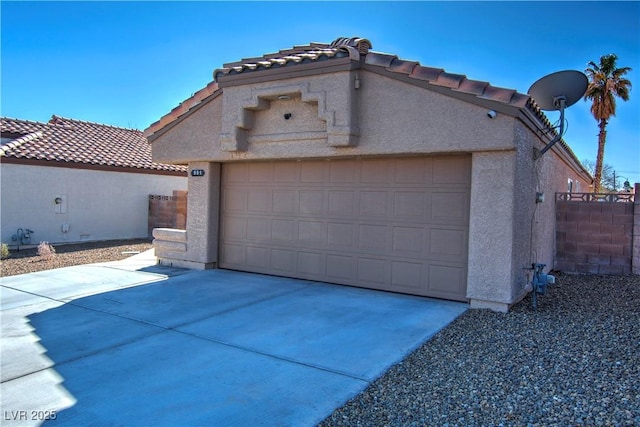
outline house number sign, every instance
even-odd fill
[[[205,170],[201,169],[195,169],[191,170],[191,176],[196,177],[204,176],[205,174]]]

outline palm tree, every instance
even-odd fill
[[[623,77],[632,69],[628,67],[616,68],[617,54],[601,55],[599,65],[590,60],[585,71],[589,80],[588,87],[583,99],[592,101],[591,111],[599,126],[598,145],[594,181],[594,193],[600,192],[606,138],[606,127],[611,116],[615,116],[616,110],[616,96],[625,101],[629,100],[629,93],[632,85],[630,81]]]

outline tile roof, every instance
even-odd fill
[[[3,141],[7,138],[11,138],[0,145],[0,159],[24,159],[57,162],[113,168],[127,168],[168,173],[186,173],[186,167],[152,162],[150,145],[140,130],[120,128],[113,126],[65,118],[53,115],[47,123],[2,117],[0,123]]]
[[[464,75],[449,73],[442,69],[424,66],[415,61],[403,60],[394,55],[371,51],[372,45],[369,40],[357,37],[347,38],[341,37],[330,43],[313,43],[263,55],[259,57],[243,59],[236,62],[224,64],[223,68],[213,71],[214,80],[205,88],[183,102],[176,108],[148,127],[144,132],[145,137],[149,137],[183,115],[210,95],[220,90],[216,82],[222,77],[256,72],[263,70],[294,66],[339,58],[349,57],[355,61],[360,61],[364,56],[364,64],[370,69],[382,71],[404,77],[416,82],[420,82],[440,91],[450,91],[451,95],[459,94],[483,100],[494,101],[518,109],[527,109],[544,124],[548,124],[546,117],[529,96],[513,90],[493,86],[486,82],[469,79]]]
[[[334,58],[353,57],[355,51],[362,55],[366,55],[371,47],[371,43],[366,39],[354,37],[352,38],[338,38],[330,44],[314,43],[304,46],[295,46],[290,49],[285,49],[275,53],[266,54],[260,57],[240,60],[236,62],[224,64],[222,69],[215,70],[213,74],[215,81],[221,76],[237,74],[248,71],[258,71],[272,68],[276,68],[321,61]]]

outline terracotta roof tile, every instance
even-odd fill
[[[467,78],[463,75],[455,74],[448,73],[443,71],[439,74],[437,79],[435,82],[436,85],[453,89],[457,89],[460,85],[462,81]]]
[[[152,162],[150,146],[140,130],[120,128],[113,126],[65,118],[53,115],[48,123],[0,117],[0,127],[3,137],[13,138],[0,146],[0,157],[7,158],[31,159],[125,168],[130,168],[168,172],[186,172],[186,167]]]
[[[475,80],[472,80],[465,78],[460,82],[460,84],[456,90],[456,91],[464,93],[473,94],[471,95],[481,96],[489,85],[489,83]]]
[[[436,81],[438,77],[444,70],[439,68],[435,68],[423,66],[419,66],[414,68],[413,72],[411,73],[410,77],[420,80],[423,80],[431,82]]]
[[[349,55],[339,48],[326,48],[304,49],[298,52],[286,51],[281,51],[280,54],[269,54],[258,58],[244,59],[238,62],[224,64],[223,68],[214,70],[214,79],[217,80],[220,76],[237,74],[245,72],[257,71],[274,67],[310,63],[327,59],[344,57]]]
[[[487,84],[484,91],[481,96],[483,98],[501,102],[509,104],[513,96],[517,92],[514,90],[495,87]]]
[[[388,54],[372,52],[366,56],[365,60],[365,64],[385,67],[385,68],[389,67],[394,60],[397,59],[397,56]]]
[[[224,64],[223,68],[215,70],[213,74],[215,80],[224,75],[231,74],[235,74],[250,71],[259,71],[261,67],[268,68],[275,66],[286,66],[294,64],[309,63],[334,58],[344,57],[349,55],[348,50],[353,48],[359,55],[366,55],[371,47],[371,43],[369,40],[357,37],[347,38],[342,36],[329,44],[313,42],[308,45],[301,45],[286,49],[281,50],[278,52],[265,54],[259,57],[246,58],[236,62]]]
[[[391,63],[387,68],[390,71],[405,74],[411,74],[415,67],[419,65],[418,62],[412,61],[407,61],[396,58],[394,58]]]
[[[512,90],[492,86],[487,82],[472,80],[463,75],[450,73],[440,68],[424,66],[415,61],[403,60],[394,55],[371,51],[371,42],[367,39],[356,37],[349,38],[341,37],[328,44],[324,43],[311,43],[252,58],[248,58],[235,62],[224,64],[223,68],[214,70],[214,81],[206,87],[205,96],[199,95],[201,91],[195,94],[145,130],[144,135],[148,137],[182,116],[193,107],[218,90],[215,80],[226,75],[259,72],[270,68],[295,66],[302,64],[349,56],[355,61],[364,57],[364,64],[371,67],[380,67],[388,72],[425,82],[434,87],[446,89],[509,105],[518,108],[530,109],[536,115],[543,114],[534,103],[529,102],[530,97]]]

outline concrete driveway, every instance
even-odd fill
[[[40,425],[48,415],[47,425],[293,425],[315,425],[468,308],[466,304],[312,282],[224,270],[195,271],[172,269],[129,262],[72,267],[0,279],[2,308],[1,385],[1,425]]]

